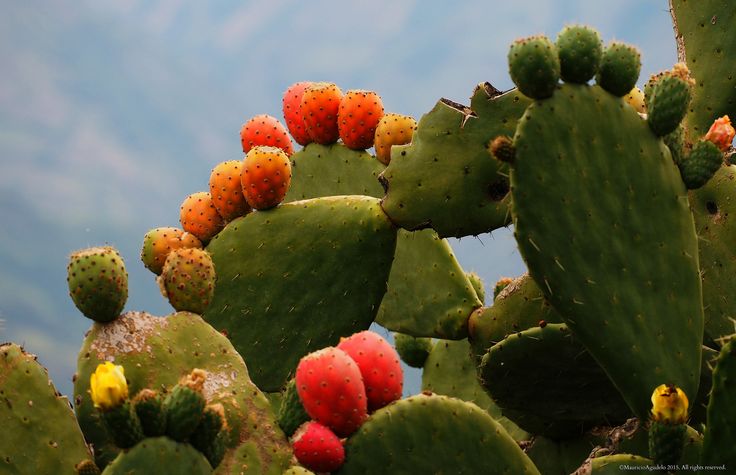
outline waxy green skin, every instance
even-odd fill
[[[179,475],[184,473],[194,475],[208,475],[212,473],[212,468],[203,455],[189,444],[177,442],[165,437],[147,438],[130,449],[118,455],[103,471],[103,475],[127,475],[133,473],[140,473],[144,467],[155,467],[155,473],[163,475]]]
[[[36,360],[35,356],[25,352],[20,346],[12,343],[0,344],[0,395],[3,399],[0,408],[0,473],[11,475],[26,475],[47,474],[76,475],[75,465],[92,457],[66,397],[59,395],[50,381],[46,370]]]
[[[724,464],[728,467],[736,466],[736,407],[733,403],[736,392],[736,339],[732,339],[729,343],[725,344],[717,360],[713,374],[713,385],[709,404],[707,410],[707,423],[704,436],[702,461],[702,465],[720,465]]]
[[[128,276],[123,259],[116,249],[108,246],[85,249],[72,254],[67,269],[67,279],[70,296],[79,310],[88,318],[101,322],[109,322],[118,317],[126,302],[128,294]]]

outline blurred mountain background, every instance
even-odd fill
[[[516,38],[542,32],[553,38],[565,24],[584,23],[599,29],[605,42],[615,39],[638,45],[643,56],[642,85],[651,73],[670,67],[677,59],[667,1],[521,0],[515,2],[386,0],[362,2],[272,0],[203,2],[176,0],[75,1],[28,0],[3,2],[0,29],[0,317],[0,340],[15,341],[39,356],[60,392],[71,396],[71,382],[82,337],[91,324],[76,309],[67,295],[66,268],[68,254],[76,249],[106,243],[117,247],[125,259],[130,278],[130,295],[126,308],[164,315],[172,310],[159,294],[152,275],[139,261],[143,233],[156,226],[178,226],[179,204],[191,192],[206,190],[210,169],[220,161],[243,158],[239,138],[239,126],[253,115],[265,113],[281,118],[281,94],[291,84],[305,79],[335,82],[343,89],[371,89],[381,93],[386,110],[420,117],[442,97],[465,103],[478,82],[489,81],[501,90],[512,87],[505,62],[509,44]],[[500,276],[517,276],[525,271],[509,229],[451,242],[464,269],[478,272],[490,288]],[[409,374],[406,393],[419,390],[418,371]]]

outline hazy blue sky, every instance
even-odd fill
[[[269,0],[261,2],[137,1],[40,1],[4,2],[0,25],[0,264],[0,318],[5,320],[0,339],[21,342],[47,366],[58,389],[69,395],[78,350],[89,323],[68,299],[65,278],[68,253],[78,248],[109,243],[122,251],[130,276],[130,297],[126,308],[165,314],[171,311],[138,258],[142,235],[153,226],[178,225],[178,207],[186,194],[206,189],[210,168],[220,161],[241,158],[238,127],[254,114],[266,113],[280,117],[282,91],[298,80],[324,80],[337,83],[343,90],[361,88],[379,91],[388,111],[421,116],[442,96],[464,103],[478,82],[489,81],[502,90],[511,87],[505,62],[508,45],[517,37],[540,33],[554,37],[565,24],[584,22],[598,28],[606,42],[615,39],[637,44],[643,52],[642,84],[651,73],[670,67],[677,58],[666,0],[567,0],[563,1],[519,0],[515,2],[375,0],[371,2]],[[517,275],[525,271],[509,230],[453,243],[461,263],[493,283],[500,275]]]

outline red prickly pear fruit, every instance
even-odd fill
[[[249,205],[255,210],[263,210],[275,207],[282,202],[290,186],[291,174],[291,163],[287,155],[280,149],[274,147],[258,146],[250,150],[245,158],[241,178],[242,191]]]
[[[278,119],[269,115],[263,114],[254,117],[247,121],[242,127],[240,133],[243,152],[248,153],[254,146],[270,146],[280,148],[289,156],[293,153],[293,146],[286,129]]]
[[[212,239],[224,226],[224,221],[217,211],[213,203],[211,196],[209,192],[198,192],[190,195],[184,200],[180,208],[180,221],[184,230],[192,234],[204,243]]]
[[[243,194],[241,181],[242,169],[242,161],[238,160],[232,160],[220,163],[212,170],[209,181],[210,194],[214,205],[218,213],[226,221],[230,221],[246,214],[251,210]]]
[[[392,402],[401,398],[403,387],[403,372],[400,362],[400,358],[394,347],[378,334],[367,330],[342,339],[337,347],[349,355],[359,367],[362,376],[368,402],[368,411],[372,412]]]
[[[145,267],[155,274],[160,275],[167,257],[172,250],[184,248],[202,248],[202,244],[200,240],[192,234],[178,228],[172,227],[159,227],[148,231],[144,236],[141,254],[141,259]]]
[[[359,150],[367,149],[373,146],[376,128],[384,114],[384,110],[380,96],[376,92],[360,90],[349,90],[341,100],[338,115],[338,121],[339,135],[345,145],[349,148]]]
[[[301,465],[310,470],[321,473],[335,471],[341,467],[345,460],[345,451],[340,439],[327,427],[317,422],[309,421],[299,426],[292,439],[292,443],[294,454]]]
[[[314,83],[304,91],[300,107],[300,111],[307,131],[312,141],[320,144],[327,145],[334,143],[339,139],[338,120],[338,113],[343,92],[333,83]]]
[[[381,162],[386,165],[390,164],[391,154],[391,147],[394,145],[402,145],[410,143],[417,127],[417,123],[414,118],[404,115],[390,113],[384,115],[379,122],[375,131],[375,143],[376,158]]]
[[[298,365],[295,378],[299,397],[308,415],[313,419],[330,428],[340,437],[347,437],[360,427],[367,418],[367,399],[360,370],[354,360],[345,352],[334,347],[328,347],[306,355],[301,359]]]
[[[307,131],[300,109],[303,96],[306,89],[313,84],[311,82],[297,82],[291,86],[285,91],[282,102],[282,106],[285,122],[290,133],[297,143],[303,146],[305,146],[313,141]]]

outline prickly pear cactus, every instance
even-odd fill
[[[727,468],[736,466],[736,408],[734,408],[733,399],[736,388],[736,338],[732,340],[724,346],[718,358],[713,374],[713,386],[707,412],[707,423],[704,438],[702,461],[702,465],[720,465],[725,464]]]
[[[75,465],[92,457],[66,397],[59,395],[49,379],[46,370],[36,360],[35,356],[27,353],[19,346],[12,343],[0,345],[0,424],[0,473],[11,475],[60,474],[76,474]]]
[[[203,392],[208,403],[222,403],[229,428],[228,449],[222,462],[217,468],[217,473],[279,474],[291,463],[291,454],[285,437],[277,426],[268,401],[250,380],[246,366],[229,341],[195,314],[181,312],[165,317],[156,317],[140,312],[128,312],[112,323],[105,325],[95,324],[86,337],[79,355],[74,391],[77,416],[88,441],[94,445],[98,463],[103,466],[110,462],[118,452],[111,443],[92,404],[89,392],[90,376],[101,362],[114,359],[115,363],[124,367],[131,397],[144,388],[166,388],[174,386],[182,375],[188,374],[194,367],[207,371]]]
[[[119,454],[103,471],[103,475],[127,475],[133,473],[142,473],[143,467],[150,467],[156,474],[167,475],[178,475],[186,473],[193,475],[208,475],[212,473],[212,468],[203,455],[198,451],[188,444],[176,442],[166,437],[146,438],[129,450]]]

